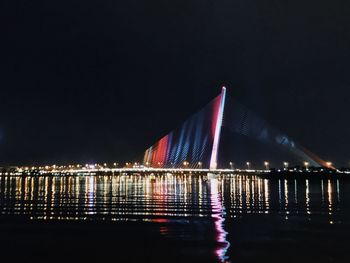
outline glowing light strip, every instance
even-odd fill
[[[220,104],[217,115],[216,122],[215,132],[213,145],[210,162],[210,169],[216,169],[217,167],[217,158],[219,145],[221,129],[223,117],[225,101],[226,93],[226,88],[224,87],[222,87],[221,97],[220,100]]]

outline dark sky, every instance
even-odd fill
[[[15,164],[96,162],[126,160],[140,156],[145,149],[218,94],[222,85],[227,86],[229,94],[309,149],[326,159],[342,165],[350,162],[349,143],[350,127],[348,114],[350,102],[350,1],[298,0],[288,1],[227,0],[221,1],[195,0],[167,0],[93,1],[89,0],[31,1],[1,1],[0,8],[1,51],[0,106],[0,165]]]

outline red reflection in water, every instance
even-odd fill
[[[214,178],[210,178],[210,189],[211,193],[210,195],[212,210],[212,216],[215,220],[216,240],[219,244],[219,246],[216,250],[215,252],[220,262],[228,262],[228,257],[226,254],[230,244],[226,239],[227,233],[224,228],[224,222],[225,220],[223,216],[225,212],[224,211],[224,207],[222,206],[221,199],[219,192],[218,179]]]
[[[149,221],[159,223],[166,223],[170,221],[166,219],[152,219]]]

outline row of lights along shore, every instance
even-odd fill
[[[21,170],[37,170],[35,169],[44,170],[49,170],[72,169],[97,169],[102,168],[100,169],[107,168],[122,168],[149,167],[155,168],[164,166],[162,162],[158,162],[156,166],[152,166],[147,162],[144,164],[136,162],[126,162],[125,165],[120,166],[119,163],[114,162],[112,165],[105,163],[101,164],[97,164],[73,165],[64,165],[60,166],[56,165],[46,166],[20,167]],[[183,161],[183,168],[193,168],[193,166],[198,169],[203,169],[203,162],[198,162],[194,165],[191,165],[191,163],[187,161]],[[266,170],[270,170],[270,165],[269,161],[263,161],[263,165]],[[245,163],[247,170],[252,170],[252,163],[248,161]],[[229,162],[229,168],[232,170],[236,169],[234,162]],[[325,168],[333,168],[332,162],[326,162]],[[306,161],[303,164],[306,170],[310,168],[310,163]],[[289,162],[283,162],[283,168],[288,170],[289,166]],[[173,166],[173,164],[170,165]]]

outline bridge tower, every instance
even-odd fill
[[[211,154],[210,163],[209,169],[214,170],[217,168],[217,162],[218,154],[220,139],[221,130],[223,118],[225,104],[226,92],[226,88],[222,86],[222,89],[215,114],[214,120],[215,120],[213,124],[215,128],[214,129],[214,137],[212,150]]]

